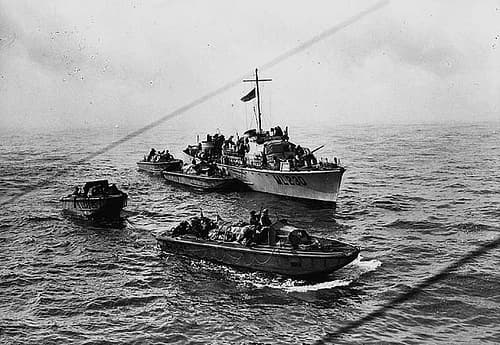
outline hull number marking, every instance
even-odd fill
[[[280,175],[273,175],[274,178],[277,184],[282,185],[290,185],[305,186],[308,184],[307,183],[304,178],[300,176]]]

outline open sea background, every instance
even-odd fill
[[[73,163],[134,130],[130,128],[84,129],[45,132],[0,130],[0,202],[38,186],[33,192],[2,207],[0,211],[0,344],[307,344],[372,311],[478,246],[499,235],[500,203],[500,123],[348,126],[308,128],[291,128],[291,140],[312,148],[324,144],[319,156],[340,157],[347,168],[336,209],[253,192],[202,193],[166,183],[162,179],[138,172],[135,164],[151,147],[168,148],[178,157],[184,146],[196,140],[189,130],[173,128],[167,123],[82,164]],[[183,218],[198,214],[201,206],[207,215],[219,215],[229,220],[246,219],[250,210],[264,207],[315,234],[334,237],[362,247],[361,258],[322,281],[302,281],[268,274],[243,272],[223,266],[171,255],[159,256],[152,234],[170,227]],[[498,248],[459,269],[450,277],[431,286],[413,299],[355,330],[335,340],[335,344],[498,344],[500,340],[500,252]],[[94,178],[107,178],[129,194],[129,203],[122,223],[103,227],[67,218],[60,212],[59,196],[70,193],[75,185]]]

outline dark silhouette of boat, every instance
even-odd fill
[[[87,219],[118,219],[122,210],[127,204],[128,195],[117,188],[114,184],[109,185],[107,180],[99,180],[86,182],[81,192],[79,187],[75,187],[75,191],[70,195],[61,198],[60,201],[62,204],[63,211],[75,216]]]
[[[268,241],[264,243],[245,245],[237,241],[231,241],[208,239],[213,238],[210,234],[205,238],[195,234],[174,235],[175,231],[155,236],[159,247],[162,251],[211,261],[245,269],[274,273],[299,278],[312,278],[327,275],[341,268],[355,260],[358,256],[360,250],[356,247],[333,239],[311,236],[305,231],[290,226],[280,221],[272,225]],[[226,225],[217,225],[215,231],[224,233]]]
[[[156,151],[153,147],[149,154],[144,156],[143,160],[136,163],[139,169],[139,170],[158,175],[163,171],[180,171],[183,165],[183,161],[179,159],[175,159],[168,150],[160,151]]]
[[[238,183],[237,179],[229,176],[220,177],[214,176],[191,174],[183,172],[163,171],[162,175],[167,181],[191,187],[200,190],[210,191],[221,190],[229,190]]]
[[[154,174],[161,174],[162,171],[179,171],[182,167],[183,161],[179,159],[175,159],[165,162],[154,162],[142,161],[136,162],[139,170]]]
[[[218,167],[216,164],[202,161],[200,162],[193,158],[192,163],[184,165],[180,171],[163,171],[162,175],[167,181],[191,187],[200,190],[208,191],[223,190],[229,190],[238,186],[238,180],[233,177],[229,176],[225,170]]]
[[[195,145],[190,145],[183,151],[186,155],[206,161],[217,162],[218,166],[225,169],[228,173],[252,190],[293,198],[332,203],[336,203],[345,169],[337,158],[330,161],[318,160],[314,154],[325,145],[312,149],[297,145],[289,140],[289,132],[287,126],[284,131],[279,125],[266,132],[262,127],[260,101],[259,83],[270,79],[259,79],[256,69],[254,79],[243,81],[248,82],[255,82],[256,86],[252,91],[241,99],[243,103],[256,98],[257,108],[256,116],[258,128],[248,130],[234,142],[232,135],[227,139],[222,134],[207,135],[207,139]]]

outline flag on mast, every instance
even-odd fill
[[[256,90],[254,87],[249,93],[241,98],[241,101],[246,102],[247,102],[255,98],[256,96]]]

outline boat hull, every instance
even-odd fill
[[[211,177],[196,175],[185,174],[185,173],[163,171],[162,175],[167,181],[188,186],[196,189],[209,191],[214,190],[224,190],[229,189],[237,184],[237,180],[231,177],[225,177],[221,178],[217,177]]]
[[[171,161],[165,162],[151,162],[141,161],[137,162],[138,169],[152,174],[160,175],[162,171],[177,171],[181,169],[183,164],[182,160],[176,159]]]
[[[120,195],[114,195],[98,197],[91,197],[69,196],[61,199],[62,207],[64,211],[74,216],[89,219],[119,219],[121,211],[127,204],[127,196],[124,194]]]
[[[336,203],[340,188],[342,176],[345,170],[340,167],[335,169],[329,170],[297,171],[279,171],[242,167],[223,164],[218,164],[227,170],[230,176],[234,177],[248,186],[251,190],[294,198]]]
[[[336,252],[300,251],[282,247],[263,245],[257,245],[253,247],[246,247],[234,242],[223,243],[211,241],[206,241],[195,238],[187,238],[164,236],[160,236],[156,239],[161,250],[170,253],[183,255],[195,258],[207,260],[240,268],[267,272],[300,278],[327,275],[343,267],[356,259],[359,253],[359,248],[345,244],[345,250]]]

